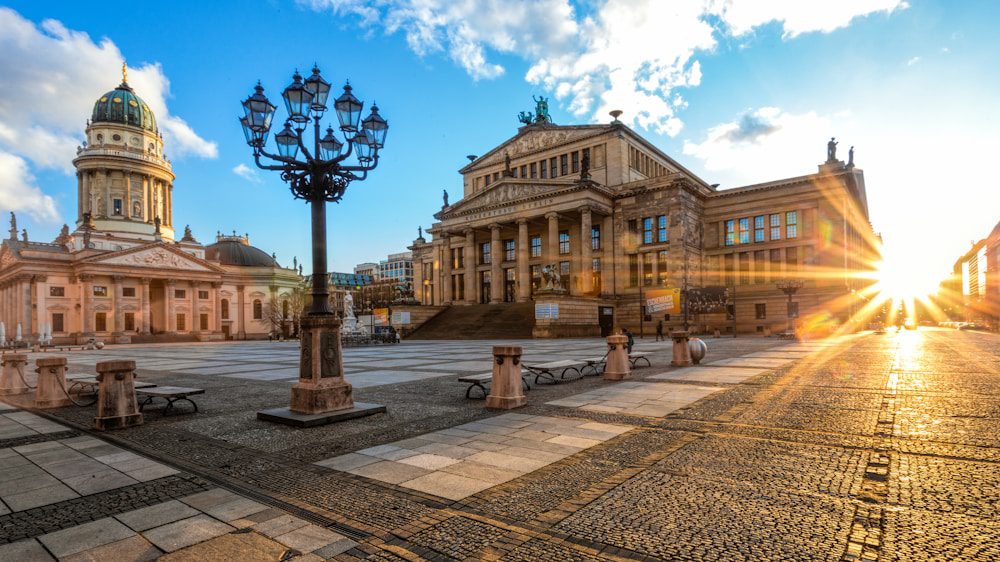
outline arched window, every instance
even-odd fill
[[[221,299],[221,319],[229,319],[229,303],[228,299]]]
[[[286,319],[289,318],[289,303],[287,300],[283,300],[285,301],[282,301],[282,318]]]
[[[253,319],[258,320],[263,319],[262,308],[262,301],[256,298],[253,302]]]

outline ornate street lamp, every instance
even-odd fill
[[[787,307],[787,312],[788,324],[787,331],[790,335],[794,333],[793,326],[792,303],[793,296],[804,284],[803,280],[788,278],[777,280],[776,283],[777,288],[786,294],[788,298]]]
[[[384,147],[388,124],[373,104],[369,115],[362,122],[361,115],[364,104],[353,95],[351,86],[346,84],[342,95],[334,101],[334,107],[344,142],[335,137],[333,127],[327,127],[325,137],[320,134],[321,120],[327,108],[330,85],[314,65],[311,75],[305,79],[296,71],[282,95],[288,116],[281,131],[274,136],[277,153],[272,153],[265,149],[276,107],[265,95],[262,85],[258,82],[253,93],[242,103],[244,114],[240,121],[247,144],[251,147],[256,165],[261,169],[279,171],[294,197],[309,202],[311,209],[312,235],[312,299],[308,312],[301,321],[300,381],[292,388],[291,408],[258,412],[258,418],[305,426],[304,418],[332,412],[337,420],[386,410],[383,406],[354,404],[351,386],[343,378],[339,320],[329,307],[326,226],[326,202],[340,202],[350,182],[364,180],[378,165],[379,151]],[[311,120],[313,124],[313,142],[309,144],[303,136]],[[307,423],[315,425],[315,418]]]

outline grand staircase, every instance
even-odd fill
[[[488,339],[524,339],[531,338],[534,325],[534,303],[513,303],[478,305],[454,305],[432,318],[411,334],[407,339],[422,340],[465,339],[473,340]]]

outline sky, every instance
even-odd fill
[[[128,61],[130,83],[156,114],[175,173],[174,216],[178,229],[189,223],[197,240],[210,244],[218,231],[248,233],[252,244],[275,254],[283,265],[307,258],[310,246],[309,209],[291,195],[276,173],[256,170],[239,126],[240,105],[258,79],[276,104],[294,69],[307,73],[315,61],[337,91],[348,78],[360,100],[377,103],[391,126],[378,168],[364,181],[351,184],[342,202],[329,206],[330,269],[341,272],[406,248],[440,208],[442,188],[450,191],[452,203],[461,197],[461,169],[468,154],[483,154],[517,132],[517,112],[533,109],[532,95],[550,97],[550,112],[558,125],[608,122],[610,109],[623,110],[622,120],[703,179],[723,189],[812,173],[826,155],[826,140],[837,136],[842,156],[854,145],[856,164],[865,171],[871,221],[885,241],[886,261],[932,287],[949,272],[954,261],[1000,220],[1000,190],[992,166],[999,145],[1000,39],[995,30],[1000,4],[993,1],[867,0],[376,0],[301,0],[247,3],[239,1],[146,3],[140,11],[80,2],[15,2],[0,6],[0,200],[0,214],[13,210],[32,239],[49,241],[76,215],[76,181],[71,164],[95,100],[120,82],[122,61]]]

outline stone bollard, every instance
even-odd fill
[[[624,335],[612,335],[607,337],[607,343],[609,350],[607,356],[606,365],[603,374],[603,379],[616,381],[621,380],[630,376],[630,366],[628,357],[627,344],[628,338]]]
[[[67,362],[66,357],[48,357],[36,359],[37,385],[35,396],[34,407],[39,409],[63,407],[74,404],[67,394],[65,377]]]
[[[494,361],[492,371],[491,393],[486,397],[486,407],[494,409],[512,409],[527,405],[527,400],[523,390],[521,374],[521,367],[520,360],[523,349],[519,346],[493,346]]]
[[[15,353],[2,355],[2,373],[0,373],[0,395],[14,395],[26,393],[30,391],[22,379],[23,370],[27,363],[27,358],[26,354]]]
[[[134,385],[134,378],[135,362],[126,360],[101,361],[96,365],[97,377],[99,384],[96,416],[94,420],[94,427],[98,430],[118,429],[143,424],[143,416],[138,407]]]
[[[687,366],[692,364],[692,360],[689,345],[689,332],[684,330],[670,332],[673,340],[673,357],[671,363],[674,366]]]

